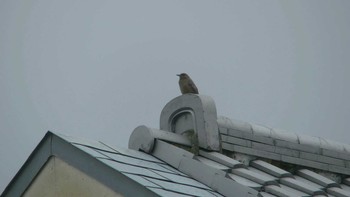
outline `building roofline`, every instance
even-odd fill
[[[114,191],[123,195],[136,196],[142,194],[142,196],[159,196],[159,195],[150,190],[116,170],[112,168],[80,149],[76,147],[55,133],[48,131],[26,161],[2,193],[1,196],[21,196],[26,190],[46,163],[52,156],[57,157],[105,185]],[[129,187],[132,183],[133,187]]]
[[[33,151],[28,158],[14,177],[6,187],[1,196],[21,196],[26,189],[31,183],[40,170],[45,164],[48,159],[52,153],[51,146],[51,141],[53,133],[48,131],[40,142]]]
[[[348,144],[337,142],[319,137],[315,137],[291,132],[287,132],[283,130],[271,128],[264,126],[241,121],[227,118],[228,117],[219,116],[217,121],[219,126],[219,130],[221,137],[222,148],[225,150],[254,156],[293,164],[300,166],[305,166],[320,170],[336,173],[350,175],[350,145]]]

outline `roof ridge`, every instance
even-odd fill
[[[223,149],[264,158],[311,167],[317,169],[350,175],[350,145],[348,144],[337,142],[319,137],[315,137],[291,132],[287,132],[284,130],[272,128],[260,125],[227,118],[228,117],[220,116],[218,118],[219,131],[221,135],[222,145]]]

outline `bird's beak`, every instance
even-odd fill
[[[180,76],[180,74],[175,74],[178,76]]]

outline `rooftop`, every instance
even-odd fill
[[[89,141],[48,132],[44,138],[5,190],[2,195],[6,196],[10,194],[22,194],[48,159],[53,155],[60,158],[91,176],[113,190],[126,194],[133,191],[125,191],[122,186],[126,184],[130,184],[127,180],[137,183],[140,191],[151,196],[263,196],[271,197],[300,196],[327,196],[346,197],[350,196],[350,145],[332,141],[318,137],[307,136],[231,119],[221,116],[217,116],[215,104],[211,98],[203,95],[186,94],[175,98],[164,107],[161,114],[159,129],[147,127],[143,125],[136,128],[131,135],[129,141],[129,149],[123,149],[108,145],[102,142]],[[125,182],[117,182],[117,178]]]

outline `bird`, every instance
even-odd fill
[[[187,93],[197,94],[199,93],[197,88],[193,81],[192,80],[189,76],[189,75],[185,73],[177,74],[178,77],[179,75],[179,83],[180,89],[182,94],[189,94]]]

